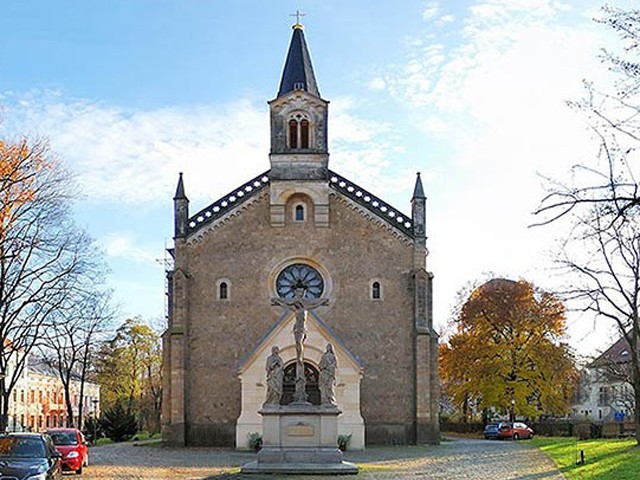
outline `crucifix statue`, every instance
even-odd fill
[[[328,299],[317,299],[305,298],[307,287],[300,279],[293,287],[294,295],[293,299],[275,298],[271,301],[272,305],[279,305],[291,311],[295,314],[295,321],[293,330],[296,352],[296,375],[294,399],[293,403],[307,403],[307,396],[305,391],[306,385],[306,380],[304,372],[304,343],[306,339],[306,323],[308,312],[318,307],[329,303]]]

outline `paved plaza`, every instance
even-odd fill
[[[455,439],[436,446],[371,447],[362,452],[346,452],[345,460],[359,464],[360,475],[341,477],[347,479],[410,479],[527,480],[560,480],[565,478],[546,456],[526,442],[472,440],[468,439]],[[135,446],[130,443],[92,447],[90,453],[90,465],[82,476],[83,480],[104,480],[108,479],[143,480],[187,479],[192,480],[254,480],[284,478],[288,480],[313,480],[338,477],[306,476],[242,475],[238,473],[240,465],[256,459],[255,453],[239,452],[229,449],[195,448],[170,448],[148,445]]]

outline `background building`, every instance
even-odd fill
[[[12,392],[9,405],[8,431],[41,431],[51,427],[63,427],[69,425],[63,386],[58,374],[46,365],[33,359],[29,359],[27,367]],[[100,388],[97,384],[85,382],[84,387],[83,418],[100,414]],[[78,426],[78,415],[80,384],[79,380],[72,380],[71,391],[71,398],[74,415],[74,425]]]

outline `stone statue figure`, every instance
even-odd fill
[[[282,358],[279,355],[279,350],[278,346],[273,346],[271,355],[267,359],[265,368],[266,372],[267,392],[264,406],[271,405],[279,405],[283,392],[284,366]]]
[[[331,344],[327,344],[325,352],[322,356],[319,365],[319,387],[321,399],[321,405],[335,405],[335,391],[336,379],[337,359],[333,351],[333,348]]]
[[[307,397],[305,390],[306,388],[306,381],[304,373],[304,343],[306,339],[306,323],[308,312],[320,306],[328,304],[328,299],[312,299],[303,297],[307,288],[300,280],[294,287],[294,298],[290,299],[278,298],[273,298],[271,304],[281,306],[295,313],[295,321],[293,331],[296,353],[296,377],[294,399],[294,403],[306,403]]]

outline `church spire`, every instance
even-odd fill
[[[293,33],[280,84],[279,91],[277,97],[280,97],[294,90],[303,90],[319,98],[320,96],[313,69],[309,52],[305,40],[303,29],[303,25],[299,23],[299,12],[297,13],[298,18],[295,25],[293,25]]]

